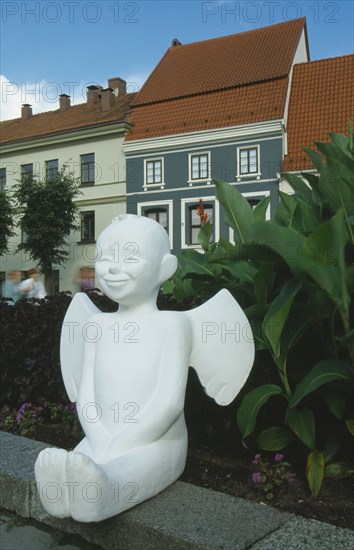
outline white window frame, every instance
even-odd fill
[[[270,191],[263,191],[259,192],[255,191],[256,192],[242,192],[242,195],[246,198],[258,198],[261,200],[265,197],[271,196],[270,195]],[[234,235],[234,231],[230,226],[229,229],[229,241],[233,244],[235,244]],[[271,217],[271,210],[270,205],[269,203],[266,212],[266,220],[269,220]]]
[[[164,174],[164,157],[158,157],[154,158],[150,158],[144,159],[144,183],[143,187],[145,191],[152,188],[159,188],[164,189],[165,185]],[[147,183],[147,163],[150,162],[155,162],[160,160],[161,164],[161,183]]]
[[[237,167],[236,179],[238,182],[245,178],[255,178],[259,180],[261,176],[260,166],[261,168],[260,157],[260,144],[252,144],[248,146],[237,147],[237,160],[236,169]],[[249,150],[252,149],[257,149],[257,172],[250,173],[244,174],[241,173],[241,162],[240,158],[241,156],[241,151],[245,150]]]
[[[188,155],[188,182],[189,186],[193,186],[195,184],[205,183],[210,186],[212,180],[211,177],[211,170],[210,151],[199,151],[197,152],[190,152]],[[203,178],[193,179],[192,176],[192,157],[203,156],[207,156],[207,177]]]
[[[191,245],[186,242],[186,211],[188,207],[188,204],[197,204],[201,198],[204,204],[210,202],[214,204],[214,216],[213,222],[215,243],[219,240],[220,236],[220,213],[219,202],[215,196],[197,196],[199,197],[185,199],[181,199],[181,249],[195,249],[202,252],[202,248],[199,244],[197,245]]]
[[[170,244],[171,250],[173,247],[173,200],[162,200],[160,201],[151,201],[141,202],[137,203],[137,214],[141,216],[143,215],[143,210],[146,208],[155,208],[166,207],[168,214],[168,233]]]

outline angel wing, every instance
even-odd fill
[[[77,293],[74,297],[68,309],[63,322],[60,345],[60,358],[62,375],[67,393],[72,403],[77,400],[78,389],[80,381],[84,354],[84,347],[85,343],[83,330],[89,318],[93,315],[101,312],[84,293]]]
[[[250,324],[239,305],[227,289],[223,289],[211,299],[201,306],[187,312],[192,328],[192,349],[190,359],[190,364],[197,372],[201,383],[204,387],[207,394],[215,400],[219,405],[228,405],[236,396],[246,381],[254,361],[255,348]]]

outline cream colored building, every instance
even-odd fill
[[[74,175],[81,179],[81,193],[77,200],[80,212],[79,224],[80,230],[71,234],[68,246],[70,255],[68,260],[64,266],[53,266],[53,274],[56,290],[70,290],[74,292],[86,286],[94,286],[95,239],[105,226],[116,216],[126,212],[126,177],[125,160],[122,148],[123,139],[129,128],[127,117],[134,94],[127,94],[125,82],[119,78],[109,79],[107,89],[91,86],[87,89],[87,102],[79,105],[71,106],[69,97],[65,95],[60,96],[60,108],[56,111],[34,115],[30,105],[23,105],[21,118],[0,123],[0,142],[1,146],[0,167],[1,184],[8,190],[22,177],[29,173],[50,179],[58,168],[66,164]],[[16,235],[9,242],[10,253],[1,258],[1,276],[3,280],[10,270],[19,270],[23,272],[35,265],[23,251],[17,252],[17,247],[22,237],[17,227]]]

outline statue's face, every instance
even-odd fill
[[[150,230],[144,231],[133,219],[111,224],[99,237],[97,244],[97,251],[96,272],[100,288],[106,295],[116,302],[128,303],[133,306],[149,298],[160,285],[159,277],[162,255],[156,248],[156,240],[154,241],[154,232]]]

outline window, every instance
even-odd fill
[[[95,181],[95,162],[94,153],[89,154],[81,155],[81,185],[93,185]]]
[[[0,168],[0,192],[4,192],[6,184],[6,168]]]
[[[21,165],[21,177],[22,181],[24,181],[29,180],[33,178],[33,164],[31,163],[29,164],[25,164]]]
[[[210,180],[210,152],[205,152],[207,153],[189,154],[189,185],[196,181],[200,182],[202,180]]]
[[[95,211],[85,211],[81,213],[81,242],[91,242],[95,240]]]
[[[161,224],[167,232],[169,237],[171,249],[173,248],[173,200],[169,199],[156,202],[151,201],[145,202],[137,203],[137,214],[143,216],[149,217],[149,218],[154,220]]]
[[[25,229],[21,229],[21,243],[23,244],[28,242],[28,235]]]
[[[144,214],[145,216],[158,222],[159,223],[167,230],[167,222],[168,216],[167,209],[165,208],[151,208],[153,209],[149,209],[145,210]]]
[[[238,148],[238,172],[237,176],[239,177],[253,175],[260,175],[259,162],[259,146],[254,147],[246,148]]]
[[[144,183],[144,187],[155,186],[159,186],[164,187],[163,172],[163,159],[153,159],[144,161],[145,167]]]
[[[80,289],[82,292],[95,288],[95,269],[91,267],[83,267],[81,268],[80,269]]]
[[[187,199],[181,199],[181,248],[200,248],[200,245],[198,241],[198,234],[201,227],[201,221],[200,216],[196,213],[200,204],[200,198],[189,198]],[[220,220],[219,203],[214,196],[205,196],[201,198],[204,212],[207,216],[207,220],[213,225],[212,241],[218,241],[220,236]]]
[[[191,205],[188,209],[189,211],[188,216],[189,214],[189,227],[188,244],[193,245],[199,245],[198,236],[199,231],[201,227],[201,219],[199,215],[198,216],[199,203]],[[213,206],[207,203],[203,203],[204,212],[207,216],[207,221],[213,223]]]
[[[58,174],[58,160],[57,159],[53,160],[46,161],[46,179],[47,181],[51,181],[55,180]]]

